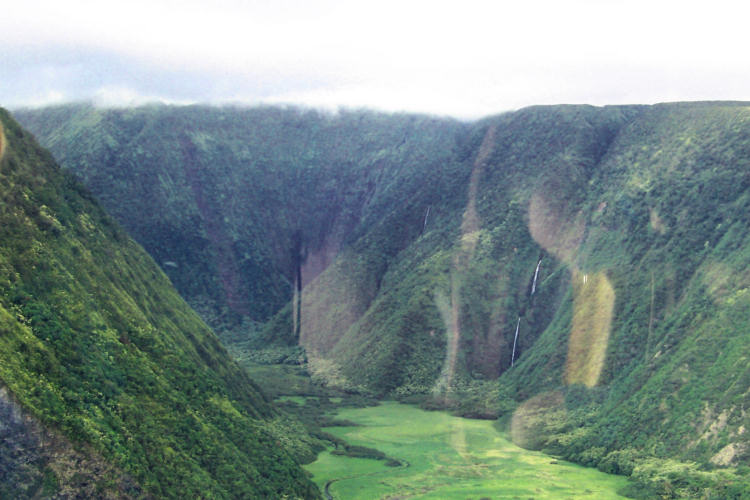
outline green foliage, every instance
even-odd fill
[[[413,116],[388,117],[364,112],[347,112],[336,116],[310,111],[263,108],[149,107],[132,110],[104,110],[76,105],[51,108],[43,112],[19,111],[18,115],[94,193],[108,211],[147,249],[190,303],[203,303],[213,308],[212,326],[232,327],[240,315],[265,321],[290,299],[295,263],[330,243],[325,238],[349,239],[348,233],[362,233],[358,226],[366,204],[384,207],[403,192],[396,188],[403,175],[412,175],[409,167],[429,155],[431,164],[449,153],[461,124]]]
[[[315,497],[318,493],[293,456],[306,453],[293,440],[305,433],[280,417],[245,373],[228,355],[213,333],[183,301],[150,257],[111,220],[71,174],[60,171],[53,161],[3,110],[0,119],[9,143],[0,167],[0,380],[35,417],[80,445],[92,448],[138,482],[150,496],[169,498],[181,496],[219,498],[292,496]],[[53,474],[44,474],[43,490],[54,488],[57,480]]]
[[[631,476],[633,483],[624,491],[632,494],[636,498],[672,498],[735,499],[746,498],[748,493],[741,477],[727,471],[701,471],[695,463],[681,463],[670,460],[647,459],[641,462],[634,469]]]
[[[386,460],[386,455],[382,452],[375,449],[362,446],[352,445],[346,445],[341,449],[337,449],[331,452],[333,455],[341,455],[356,458],[367,458],[377,460]]]
[[[750,289],[750,110],[740,102],[613,107],[563,106],[530,108],[469,124],[400,115],[349,112],[338,115],[275,109],[150,108],[114,111],[74,107],[25,112],[22,116],[143,243],[180,289],[244,359],[279,360],[282,353],[265,348],[295,343],[298,326],[314,378],[351,390],[414,400],[476,416],[502,415],[508,420],[532,398],[551,393],[562,395],[558,406],[536,413],[534,445],[603,470],[634,475],[650,495],[744,494],[748,487],[746,474],[736,474],[750,459],[749,427]],[[597,381],[593,388],[566,387],[569,341],[578,314],[597,310],[572,284],[590,274],[612,286],[614,300],[602,366],[590,367]],[[302,300],[302,324],[297,326],[291,300],[295,272],[304,261],[308,278]],[[28,220],[51,236],[63,230],[40,204]],[[674,461],[669,478],[648,465],[650,459]],[[531,282],[538,259],[543,259],[534,296]],[[514,329],[521,318],[514,358]],[[263,354],[241,354],[263,346]],[[54,408],[55,393],[44,395]],[[455,362],[449,362],[455,339]]]

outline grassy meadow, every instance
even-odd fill
[[[326,430],[354,445],[376,448],[403,464],[399,467],[387,467],[384,461],[335,455],[330,449],[320,454],[317,460],[306,467],[322,491],[330,480],[329,493],[335,499],[411,498],[469,499],[528,498],[579,498],[606,499],[623,498],[616,492],[628,482],[625,477],[611,475],[556,459],[544,454],[519,448],[495,428],[492,421],[463,419],[444,412],[428,412],[413,406],[384,401],[380,406],[342,410],[335,417],[354,422],[359,426],[326,428]]]

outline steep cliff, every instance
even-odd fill
[[[52,158],[2,110],[3,150],[0,168],[0,406],[8,419],[3,421],[2,471],[12,481],[2,484],[10,496],[52,496],[70,491],[96,491],[95,496],[210,496],[219,498],[320,495],[286,447],[278,442],[305,438],[286,435],[285,423],[243,371],[232,361],[213,333],[183,301],[153,261],[99,206],[80,183],[57,167]]]

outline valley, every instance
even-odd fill
[[[208,491],[217,498],[283,495],[315,498],[328,483],[333,496],[414,494],[494,496],[509,487],[529,496],[581,495],[567,479],[585,480],[592,495],[624,494],[638,498],[747,498],[750,493],[750,226],[750,104],[734,102],[698,102],[640,106],[536,106],[468,122],[430,116],[343,110],[336,113],[287,107],[149,106],[113,109],[77,104],[14,111],[29,134],[4,113],[0,163],[0,325],[0,378],[11,396],[4,404],[14,412],[16,402],[43,428],[56,429],[56,440],[90,446],[91,463],[113,465],[121,483],[100,486],[173,498],[183,491]],[[73,476],[41,455],[22,492],[52,491]],[[358,481],[341,477],[342,469],[358,470]],[[519,471],[506,484],[507,468]],[[419,440],[425,449],[404,446]]]
[[[386,401],[377,406],[339,411],[335,418],[353,422],[356,426],[331,427],[326,430],[352,444],[376,449],[397,460],[396,464],[387,465],[385,461],[336,455],[329,449],[319,455],[318,460],[304,467],[313,474],[313,480],[334,499],[413,498],[455,499],[516,498],[558,499],[567,498],[612,499],[625,498],[616,493],[628,483],[625,477],[609,475],[536,452],[525,450],[513,444],[504,433],[498,432],[496,422],[455,417],[441,411],[427,412],[413,406]]]

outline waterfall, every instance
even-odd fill
[[[424,218],[423,224],[423,228],[422,232],[424,232],[426,228],[429,215],[430,214],[431,206],[428,206],[428,207],[425,213]]]
[[[296,299],[295,310],[293,313],[295,317],[294,325],[295,329],[294,336],[295,334],[295,339],[300,340],[301,326],[302,292],[302,286],[301,263],[298,263],[296,271],[296,280],[295,278],[296,286],[295,294]]]
[[[303,246],[301,232],[298,231],[294,234],[291,251],[294,281],[292,311],[294,333],[294,338],[299,341],[301,330],[301,321],[302,291],[303,287],[302,280],[302,265],[306,257],[306,249],[303,254]]]
[[[516,349],[520,326],[521,316],[518,317],[518,318],[514,336],[512,355],[511,363],[511,367],[514,365],[516,353]],[[536,286],[539,272],[543,258],[540,258],[537,264],[534,274],[532,284],[532,288],[529,297],[530,298],[533,296],[536,290]]]
[[[512,355],[511,366],[511,368],[514,364],[516,349],[516,347],[519,331],[521,317],[519,315],[518,319],[517,324],[515,331],[515,332]]]
[[[542,261],[541,257],[536,267],[535,273],[534,274],[531,292],[530,297],[531,295],[532,297],[535,292],[538,275]]]

